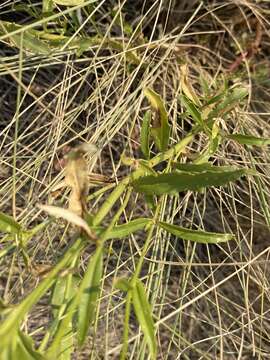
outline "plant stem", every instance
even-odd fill
[[[102,221],[108,213],[114,204],[122,194],[126,188],[128,184],[129,180],[129,176],[120,182],[109,196],[104,202],[95,216],[93,220],[93,226],[98,226]]]

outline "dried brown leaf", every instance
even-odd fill
[[[192,86],[188,76],[189,72],[188,73],[188,68],[187,64],[183,64],[185,65],[180,66],[180,79],[182,90],[185,96],[195,104],[195,105],[199,106],[200,104],[199,98],[198,97],[193,87]]]
[[[86,198],[88,190],[88,178],[87,163],[83,155],[88,152],[93,152],[97,149],[94,145],[90,144],[82,144],[76,148],[69,153],[68,157],[68,161],[65,170],[65,181],[66,185],[71,187],[71,192],[69,198],[69,210],[73,212],[81,217],[86,209]]]
[[[84,220],[79,216],[73,212],[69,210],[62,208],[54,206],[48,205],[38,205],[38,207],[42,210],[46,212],[50,215],[58,218],[60,217],[77,226],[84,230],[88,236],[92,239],[94,239],[95,238],[88,225],[86,221]]]

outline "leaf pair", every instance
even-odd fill
[[[183,95],[180,97],[181,101],[195,122],[208,132],[205,121],[218,117],[219,117],[228,113],[243,99],[247,96],[248,92],[246,88],[235,88],[227,90],[223,90],[217,94],[211,97],[206,103],[202,105],[200,100],[191,84],[189,80],[188,68],[187,64],[180,66],[180,81]]]

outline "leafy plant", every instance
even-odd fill
[[[140,278],[140,274],[144,258],[150,247],[151,235],[155,228],[160,228],[184,240],[195,242],[216,244],[234,239],[233,234],[213,233],[200,230],[194,230],[159,221],[159,206],[157,206],[152,217],[134,219],[124,224],[116,225],[120,217],[129,201],[132,191],[158,196],[157,203],[164,194],[171,194],[175,196],[184,191],[196,191],[213,186],[223,186],[244,176],[250,174],[251,170],[234,168],[229,166],[215,166],[210,163],[181,163],[173,161],[190,141],[196,133],[205,129],[194,114],[190,102],[183,101],[195,121],[194,128],[181,142],[166,150],[169,140],[169,125],[168,116],[160,96],[148,88],[145,93],[155,111],[159,114],[159,127],[154,127],[153,138],[161,152],[149,160],[149,140],[150,112],[146,113],[143,122],[141,140],[142,151],[146,158],[135,171],[120,182],[105,201],[97,213],[91,216],[91,220],[87,222],[83,219],[89,217],[86,210],[87,182],[87,174],[84,153],[88,151],[90,147],[81,146],[71,151],[66,168],[65,186],[72,188],[69,199],[69,210],[53,206],[43,205],[39,208],[55,217],[61,217],[81,230],[81,234],[69,248],[64,256],[32,293],[16,306],[12,312],[7,314],[0,327],[3,351],[16,348],[20,353],[22,345],[20,328],[23,320],[32,307],[49,289],[54,287],[52,302],[54,306],[58,304],[59,308],[54,314],[54,320],[51,328],[42,343],[39,353],[32,351],[34,358],[41,358],[46,355],[51,359],[56,358],[64,351],[65,358],[70,358],[72,352],[66,348],[72,346],[75,331],[77,333],[78,345],[82,346],[93,323],[96,318],[96,309],[100,294],[100,285],[103,274],[103,260],[107,240],[111,238],[123,238],[139,230],[146,230],[146,239],[134,273],[129,280],[122,280],[115,285],[118,289],[124,290],[126,294],[126,313],[125,317],[123,347],[121,354],[122,359],[126,358],[130,312],[132,303],[139,324],[145,337],[151,358],[155,359],[158,351],[155,336],[155,327],[152,307],[149,302],[144,286]],[[59,275],[64,268],[68,269],[76,265],[76,260],[87,246],[87,239],[94,240],[97,247],[95,252],[91,256],[86,270],[76,292],[72,290],[73,275],[65,275],[62,280]],[[9,216],[1,214],[1,230],[16,235],[20,233],[22,227]],[[108,227],[100,225],[105,217],[116,203],[122,194],[125,194],[125,199]],[[154,166],[165,159],[168,165],[162,173],[153,171]],[[228,101],[223,101],[219,108],[223,111]],[[45,348],[50,337],[51,341],[48,349]],[[72,321],[73,317],[77,318],[77,322]],[[204,119],[206,124],[209,119]],[[174,170],[169,170],[172,165]]]
[[[136,115],[136,122],[141,117],[140,133],[133,143],[138,142],[143,159],[134,159],[121,155],[122,167],[128,168],[127,175],[117,183],[110,179],[111,183],[88,196],[88,187],[93,185],[89,179],[86,157],[97,152],[95,145],[86,144],[71,148],[65,161],[65,176],[62,187],[68,192],[68,207],[39,204],[37,208],[52,218],[28,229],[23,219],[17,219],[0,212],[0,231],[3,237],[0,260],[12,253],[14,257],[23,255],[28,271],[33,269],[27,253],[31,241],[37,233],[58,226],[56,218],[61,218],[73,234],[64,251],[50,268],[45,277],[40,277],[38,285],[17,304],[12,305],[0,300],[0,336],[1,340],[0,357],[4,359],[71,359],[75,349],[85,346],[89,333],[100,323],[99,306],[104,300],[103,284],[106,280],[107,261],[115,250],[109,241],[113,239],[124,242],[127,237],[134,240],[136,251],[132,256],[132,267],[128,267],[129,275],[115,280],[113,292],[125,303],[121,359],[129,358],[129,348],[131,315],[133,310],[150,359],[156,359],[160,353],[156,334],[160,323],[156,321],[159,309],[152,304],[155,291],[144,278],[144,267],[148,266],[147,253],[163,251],[153,247],[153,233],[162,233],[166,241],[169,233],[178,241],[182,241],[187,252],[198,242],[208,250],[207,244],[218,244],[220,248],[225,243],[237,239],[232,232],[209,232],[195,226],[193,214],[190,219],[190,226],[184,227],[164,219],[165,208],[163,199],[168,199],[173,203],[187,195],[207,192],[209,188],[230,187],[234,181],[240,184],[243,177],[253,175],[266,213],[268,208],[254,166],[239,167],[228,165],[218,166],[213,158],[222,145],[235,142],[241,145],[256,146],[266,146],[270,144],[269,138],[261,138],[246,134],[232,133],[220,124],[248,94],[246,88],[239,86],[218,86],[203,96],[191,85],[187,64],[180,66],[180,89],[183,93],[174,100],[182,113],[183,136],[180,142],[176,136],[176,124],[166,110],[170,108],[161,93],[159,84],[143,84],[142,94],[147,110]],[[23,69],[23,54],[53,59],[62,54],[74,59],[88,53],[92,59],[92,50],[112,52],[111,58],[120,54],[128,74],[132,65],[138,72],[142,69],[149,71],[148,82],[153,81],[155,68],[141,52],[147,43],[140,29],[140,23],[135,30],[120,14],[117,7],[111,11],[115,20],[113,25],[122,26],[124,34],[131,38],[113,36],[105,37],[98,29],[95,35],[89,35],[74,19],[77,15],[91,18],[87,8],[95,1],[51,0],[42,0],[42,13],[38,14],[38,10],[28,9],[28,14],[36,14],[35,22],[24,25],[0,20],[0,42],[20,51],[20,73]],[[26,326],[28,316],[32,310],[50,291],[51,321],[44,326],[38,349],[33,339],[35,335]],[[147,215],[142,217],[132,214],[129,218],[129,208],[134,208],[134,199],[143,199]],[[89,211],[89,202],[101,198],[97,211]],[[101,59],[101,67],[94,68],[95,77],[99,77],[99,72],[106,72]],[[199,135],[205,140],[200,150],[194,144]],[[110,88],[106,89],[106,100],[110,101]],[[84,111],[90,104],[85,103],[78,111]],[[115,129],[122,128],[113,117]],[[80,259],[86,259],[86,264],[80,268]],[[98,27],[93,21],[90,33]],[[16,158],[14,164],[14,179],[16,179]],[[27,91],[23,82],[19,79],[20,86]],[[14,76],[13,71],[7,68],[6,72]],[[118,112],[119,108],[113,108],[111,114]],[[67,115],[74,116],[73,108]],[[83,75],[76,69],[76,76]],[[195,151],[190,157],[189,151]],[[226,157],[221,161],[226,164]],[[183,129],[190,128],[188,133]],[[113,100],[109,107],[113,107]]]

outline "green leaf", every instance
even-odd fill
[[[205,126],[204,122],[203,121],[200,113],[196,107],[185,95],[181,95],[180,98],[181,101],[187,110],[187,111],[192,117],[195,122],[203,127]]]
[[[170,128],[168,122],[168,116],[165,107],[161,98],[159,94],[149,88],[144,89],[144,93],[151,105],[152,109],[152,116],[155,116],[152,120],[152,124],[151,133],[154,139],[156,145],[161,152],[163,152],[167,149],[169,140]]]
[[[183,172],[192,173],[203,173],[207,171],[223,173],[223,172],[235,170],[236,169],[230,166],[217,166],[213,165],[210,163],[202,163],[198,164],[190,163],[173,163],[173,167],[179,171]]]
[[[145,228],[145,226],[151,222],[151,219],[145,218],[140,218],[131,221],[125,224],[116,226],[108,233],[105,239],[105,240],[114,238],[116,239],[120,239],[125,237],[139,230],[141,230]],[[100,236],[106,229],[102,227],[97,227],[92,229],[96,232],[97,236]]]
[[[225,94],[225,90],[222,91],[222,92],[217,95],[212,96],[206,103],[204,106],[205,107],[206,107],[213,104],[218,103],[220,103],[223,98],[224,98],[226,93]]]
[[[67,278],[65,277],[60,277],[55,283],[52,294],[51,301],[52,311],[54,319],[55,318],[57,318],[60,311],[62,305],[66,302],[65,295],[67,284]]]
[[[0,330],[1,346],[3,347],[11,343],[19,327],[21,322],[30,310],[48,290],[54,283],[60,271],[65,267],[76,257],[77,257],[83,246],[85,246],[82,239],[78,239],[72,245],[65,253],[62,258],[39,284],[25,299],[12,310],[0,325]]]
[[[149,138],[150,136],[150,127],[151,115],[151,111],[147,111],[144,116],[142,125],[141,130],[141,135],[140,140],[141,146],[141,150],[145,158],[148,159],[150,158]]]
[[[14,357],[14,359],[37,360],[45,360],[44,356],[34,349],[34,343],[32,338],[21,331],[19,331],[19,343],[17,349],[17,357]]]
[[[188,229],[178,226],[169,224],[165,222],[159,222],[159,226],[170,233],[184,240],[189,240],[194,242],[210,244],[214,244],[222,242],[225,242],[234,239],[234,235],[233,234],[225,233],[217,233],[207,232],[199,230],[194,230]]]
[[[150,208],[148,209],[154,210],[156,207],[155,199],[153,195],[149,195],[145,194],[144,199],[145,197],[145,201],[147,205]]]
[[[12,341],[9,345],[5,346],[1,345],[0,352],[1,360],[13,360],[17,359],[24,360],[46,360],[46,358],[40,353],[34,349],[34,343],[32,338],[21,331],[18,331],[13,337]]]
[[[232,110],[237,104],[238,103],[248,95],[248,92],[246,88],[234,88],[229,92],[227,96],[225,94],[224,99],[224,100],[217,105],[210,113],[208,118],[210,119],[216,117],[226,114]]]
[[[251,135],[237,134],[233,134],[231,135],[227,135],[226,137],[235,141],[236,141],[241,144],[246,145],[250,145],[261,146],[270,145],[270,138],[264,138],[256,137]]]
[[[157,345],[155,335],[154,320],[153,322],[151,307],[148,301],[146,293],[144,287],[143,283],[139,280],[137,280],[132,290],[132,301],[136,317],[140,325],[145,337],[146,342],[149,348],[151,359],[156,359],[157,353]]]
[[[218,172],[206,171],[203,174],[199,173],[185,173],[173,172],[156,176],[150,176],[142,177],[136,180],[132,184],[136,191],[147,194],[154,194],[159,195],[163,194],[178,193],[178,192],[191,190],[192,191],[197,191],[203,188],[214,186],[222,186],[232,181],[234,181],[245,175],[250,172],[245,169],[236,169],[222,173]]]
[[[118,289],[122,291],[126,292],[132,289],[130,284],[130,280],[126,278],[119,278],[118,280],[117,278],[114,284],[114,288]]]
[[[7,22],[0,21],[0,35],[2,34],[4,35],[10,33],[19,29],[22,29],[22,34],[17,34],[11,35],[8,39],[10,43],[20,49],[21,47],[25,50],[31,52],[35,54],[46,54],[48,55],[51,51],[48,45],[43,41],[39,39],[35,30],[26,30],[24,31],[22,26]]]
[[[125,190],[128,185],[128,180],[125,179],[119,182],[119,183],[112,192],[106,199],[92,220],[92,225],[94,226],[98,226],[111,209],[122,194]]]
[[[62,317],[66,316],[69,303],[76,292],[76,287],[73,280],[73,275],[69,274],[68,276],[64,277],[60,277],[56,282],[53,291],[51,302],[53,309],[53,315],[54,319],[55,319],[53,323],[52,332],[57,331],[58,327],[61,326],[61,321]],[[69,360],[74,350],[73,341],[73,336],[72,320],[70,316],[70,320],[65,326],[65,332],[61,338],[60,343],[59,341],[57,357],[60,360]]]
[[[221,137],[219,133],[220,132],[218,124],[218,122],[217,120],[213,123],[210,135],[208,131],[209,138],[209,142],[207,147],[194,161],[194,163],[199,164],[207,162],[211,156],[215,155],[214,154],[217,150],[222,138]]]
[[[143,170],[141,171],[146,175],[156,175],[156,171],[151,167],[149,166],[148,161],[141,159],[140,159],[138,163],[139,166],[138,167],[139,170]]]
[[[21,231],[21,227],[20,224],[15,221],[12,217],[0,212],[0,232],[15,234],[17,234]]]
[[[82,346],[86,338],[89,327],[95,318],[97,302],[99,297],[100,291],[100,284],[102,275],[103,265],[103,254],[102,249],[103,248],[99,247],[91,258],[86,272],[82,281],[79,291],[82,292],[78,309],[78,342],[80,346]]]

